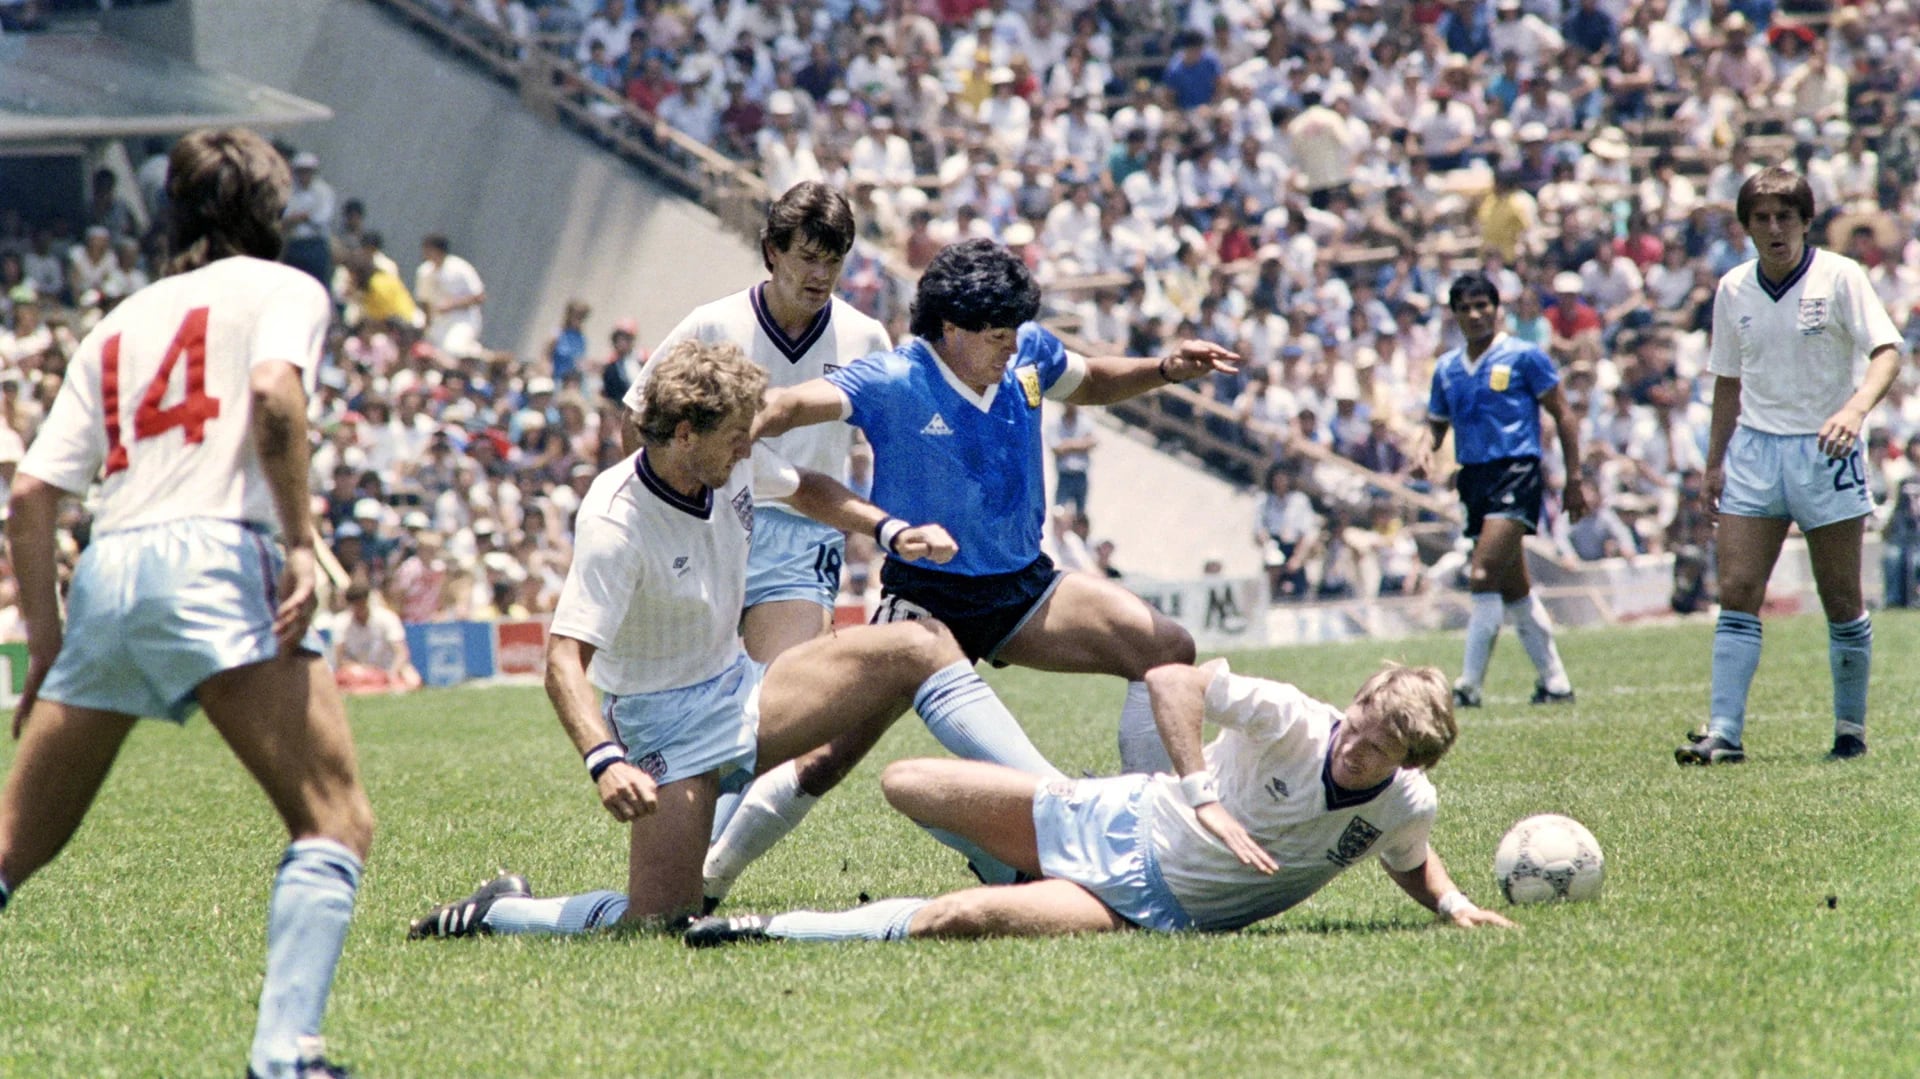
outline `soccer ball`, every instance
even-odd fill
[[[1511,904],[1528,904],[1556,900],[1585,900],[1599,895],[1604,877],[1604,858],[1598,842],[1588,829],[1570,817],[1545,813],[1520,820],[1506,833],[1496,852],[1494,868],[1499,889]]]

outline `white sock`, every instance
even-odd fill
[[[724,898],[741,872],[800,824],[819,799],[800,790],[796,763],[789,761],[756,778],[745,794],[723,833],[711,844],[704,865],[703,895],[715,899]]]
[[[1139,773],[1172,772],[1173,766],[1153,716],[1148,689],[1143,681],[1131,681],[1128,686],[1119,721],[1118,742],[1123,773]]]
[[[1549,692],[1564,693],[1571,691],[1570,680],[1560,659],[1554,638],[1552,622],[1544,604],[1537,595],[1530,592],[1526,597],[1505,605],[1505,612]]]
[[[1471,604],[1462,673],[1460,682],[1477,691],[1483,684],[1487,666],[1501,626],[1502,603],[1498,592],[1471,593]]]

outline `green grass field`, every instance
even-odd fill
[[[1462,740],[1435,774],[1443,803],[1434,842],[1470,895],[1492,905],[1491,854],[1506,826],[1531,812],[1563,811],[1587,823],[1607,850],[1607,890],[1598,902],[1517,910],[1518,932],[1441,930],[1372,866],[1357,867],[1301,908],[1241,935],[739,948],[697,953],[660,937],[406,943],[407,919],[505,866],[528,874],[543,895],[623,883],[625,835],[604,813],[537,689],[455,690],[354,703],[354,726],[381,827],[327,1022],[332,1052],[368,1077],[698,1075],[1902,1076],[1920,1074],[1919,742],[1914,732],[1920,617],[1880,615],[1869,757],[1846,765],[1822,762],[1831,734],[1824,625],[1816,618],[1770,622],[1743,767],[1681,771],[1670,752],[1704,706],[1711,624],[1563,633],[1562,648],[1581,695],[1573,708],[1529,708],[1532,673],[1510,633],[1497,650],[1486,709],[1464,714]],[[260,795],[198,719],[185,730],[142,724],[75,843],[0,915],[0,1076],[240,1076],[264,957],[264,901],[284,838]],[[741,880],[728,909],[841,908],[869,895],[931,894],[970,883],[958,861],[884,806],[874,779],[883,760],[938,751],[910,717],[800,831]],[[1068,771],[1114,769],[1118,682],[1004,670],[990,676],[1046,753]],[[1343,701],[1381,656],[1457,668],[1458,636],[1247,654],[1235,664]]]

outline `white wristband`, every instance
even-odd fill
[[[1196,808],[1220,800],[1214,776],[1208,771],[1200,771],[1183,776],[1180,781],[1182,793],[1189,807]]]
[[[912,527],[907,521],[894,517],[889,517],[878,525],[875,530],[875,538],[882,549],[889,553],[898,553],[895,545],[900,534]]]
[[[1444,917],[1451,918],[1461,911],[1467,911],[1479,909],[1464,893],[1456,889],[1447,893],[1439,898],[1436,905],[1437,912]]]

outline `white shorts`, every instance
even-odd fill
[[[846,542],[841,532],[811,519],[772,507],[756,507],[748,563],[744,606],[749,608],[770,602],[795,599],[810,601],[831,611],[837,603]]]
[[[41,690],[41,697],[67,705],[182,722],[197,708],[196,688],[214,674],[274,658],[279,652],[272,628],[282,556],[267,532],[244,523],[206,518],[190,518],[96,536],[81,556],[73,576],[62,649]],[[322,654],[319,633],[311,628],[302,649]]]
[[[1145,774],[1109,778],[1049,781],[1038,785],[1033,800],[1033,815],[1043,876],[1078,883],[1131,923],[1146,929],[1168,933],[1192,928],[1193,922],[1164,880],[1153,852],[1150,821],[1143,813],[1142,799],[1153,778]]]
[[[627,760],[650,775],[659,786],[719,770],[723,778],[737,769],[753,772],[757,755],[759,692],[765,669],[742,651],[725,671],[704,682],[676,689],[630,695],[605,694],[602,713],[627,751]]]
[[[1830,457],[1818,447],[1818,435],[1780,435],[1761,433],[1739,425],[1730,440],[1725,461],[1725,482],[1718,509],[1723,515],[1793,520],[1803,532],[1868,514],[1872,508],[1859,447],[1840,459]]]

